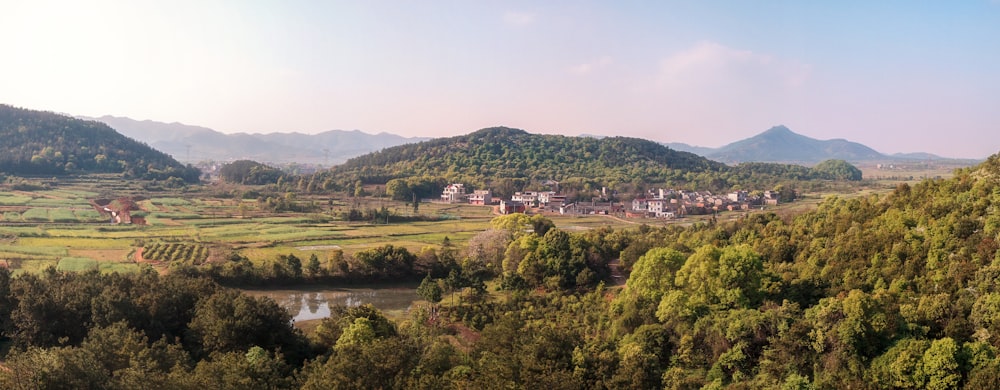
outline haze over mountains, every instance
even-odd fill
[[[126,136],[145,143],[182,161],[191,162],[206,160],[228,160],[245,159],[273,163],[307,163],[329,165],[342,163],[350,158],[397,145],[419,142],[428,139],[417,137],[409,138],[387,133],[370,134],[359,131],[332,130],[316,134],[286,133],[249,134],[245,133],[226,134],[209,128],[178,123],[167,123],[148,120],[140,121],[125,117],[103,116],[98,118],[79,117],[102,122]]]
[[[713,160],[731,164],[745,162],[775,162],[813,164],[830,159],[839,159],[856,163],[860,162],[902,160],[954,160],[927,153],[899,153],[891,155],[883,154],[865,145],[843,139],[819,140],[796,133],[780,124],[752,137],[741,140],[716,148],[693,146],[682,143],[666,143],[665,145],[676,150],[691,152]],[[969,162],[976,161],[970,158]]]
[[[227,160],[246,159],[271,163],[306,163],[328,165],[340,164],[351,158],[391,147],[429,140],[425,137],[404,137],[388,133],[370,134],[360,131],[331,130],[317,134],[285,133],[250,134],[244,133],[226,134],[209,128],[178,123],[167,123],[148,120],[139,121],[125,117],[104,116],[97,118],[79,117],[105,123],[124,135],[145,143],[182,161]],[[950,159],[927,153],[900,153],[889,155],[881,153],[865,145],[843,139],[819,140],[796,133],[784,126],[779,125],[754,136],[716,148],[694,146],[682,143],[665,143],[670,149],[693,153],[715,161],[731,164],[746,162],[769,162],[794,163],[810,165],[830,159],[840,159],[855,163],[864,162],[949,160],[973,163],[976,159]],[[588,137],[603,138],[595,135],[582,135]]]

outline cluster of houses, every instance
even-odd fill
[[[447,185],[442,194],[440,200],[445,203],[467,203],[477,205],[499,205],[499,213],[506,214],[524,212],[529,208],[545,209],[562,214],[617,214],[624,213],[627,217],[672,218],[688,215],[707,214],[720,211],[748,210],[753,207],[778,204],[779,193],[772,191],[764,191],[761,195],[755,196],[746,191],[736,191],[722,195],[716,195],[706,191],[688,191],[668,189],[659,189],[649,190],[645,196],[634,199],[629,209],[624,203],[595,198],[591,201],[568,203],[566,196],[553,191],[534,191],[516,192],[510,200],[494,199],[490,190],[478,190],[468,193],[462,183]]]
[[[464,184],[457,183],[446,186],[439,200],[445,203],[467,203],[477,205],[494,205],[499,204],[501,213],[506,214],[524,212],[529,208],[543,208],[553,205],[563,206],[567,198],[553,191],[536,191],[516,192],[510,200],[494,199],[490,190],[476,190],[471,193],[466,192]]]
[[[753,207],[767,205],[778,205],[779,193],[774,191],[765,191],[759,196],[752,195],[747,191],[734,191],[720,196],[707,191],[688,191],[668,189],[655,189],[647,191],[646,197],[637,198],[633,200],[631,210],[625,214],[629,217],[675,218],[685,215],[707,214],[720,211],[748,210]]]

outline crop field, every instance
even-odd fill
[[[347,254],[387,244],[404,247],[415,253],[428,246],[437,247],[447,238],[458,245],[487,229],[496,212],[492,207],[431,203],[420,203],[417,213],[433,220],[377,224],[367,221],[342,221],[339,215],[353,207],[363,210],[385,208],[400,216],[414,216],[412,206],[383,199],[340,199],[327,196],[301,197],[298,202],[320,205],[309,212],[267,212],[256,201],[213,196],[210,192],[144,191],[138,185],[103,176],[71,179],[40,191],[7,191],[0,188],[0,264],[19,272],[39,272],[50,266],[65,270],[89,270],[133,272],[152,264],[164,271],[172,263],[195,264],[222,260],[233,252],[260,263],[289,253],[305,259],[314,254],[326,260],[335,249]],[[144,217],[146,225],[110,224],[110,217],[95,210],[89,203],[96,199],[116,199],[120,197],[136,197],[132,217]],[[605,226],[624,227],[653,221],[630,221],[604,216],[571,216],[547,215],[557,226],[570,231],[580,231]],[[153,261],[145,265],[136,260]]]
[[[21,206],[25,205],[33,199],[29,196],[19,195],[20,194],[5,192],[0,192],[0,206]]]
[[[89,258],[71,257],[63,257],[58,263],[57,270],[64,271],[81,271],[94,270],[98,269],[98,261]]]
[[[168,262],[177,262],[196,265],[204,263],[208,258],[209,254],[209,250],[206,246],[194,244],[172,243],[156,242],[158,243],[149,244],[144,247],[143,256],[144,259]]]

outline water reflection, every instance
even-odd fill
[[[271,298],[291,313],[295,321],[325,318],[330,315],[330,306],[357,306],[370,303],[382,311],[393,311],[408,310],[414,301],[419,299],[414,289],[408,288],[365,289],[361,288],[345,288],[339,289],[305,290],[245,290],[244,292],[253,296],[266,296]]]

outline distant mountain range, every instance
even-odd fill
[[[718,148],[713,148],[694,146],[682,143],[666,143],[665,145],[672,149],[694,153],[713,160],[731,164],[745,162],[774,162],[812,164],[831,159],[847,160],[854,163],[879,161],[918,160],[966,161],[973,164],[976,160],[959,160],[945,158],[928,153],[901,153],[886,155],[862,144],[842,139],[819,140],[798,134],[783,126],[777,126],[752,137],[731,143]]]
[[[178,123],[166,123],[147,120],[140,121],[125,117],[103,116],[98,118],[79,117],[104,123],[126,136],[149,145],[182,161],[191,162],[210,160],[224,161],[242,159],[273,163],[286,163],[291,162],[330,165],[342,163],[350,158],[390,147],[430,139],[417,137],[409,138],[386,133],[370,134],[359,131],[332,130],[316,134],[286,133],[249,134],[245,133],[226,134],[209,128]]]
[[[317,134],[287,133],[250,134],[246,133],[225,134],[209,128],[178,123],[166,123],[147,120],[139,121],[125,117],[104,116],[97,118],[78,117],[104,123],[126,136],[147,144],[182,161],[193,162],[208,160],[227,161],[242,159],[271,163],[294,163],[320,164],[330,166],[343,163],[352,158],[391,147],[425,141],[431,138],[413,137],[409,138],[386,133],[370,134],[359,131],[331,130]],[[682,143],[664,143],[671,149],[695,154],[712,160],[730,164],[745,162],[773,162],[811,165],[825,160],[838,159],[852,162],[935,161],[959,162],[972,164],[978,160],[948,159],[928,153],[901,153],[886,155],[862,144],[842,139],[819,140],[798,134],[783,126],[776,126],[757,135],[717,148],[694,146]],[[588,135],[581,136],[602,139],[601,135]]]

